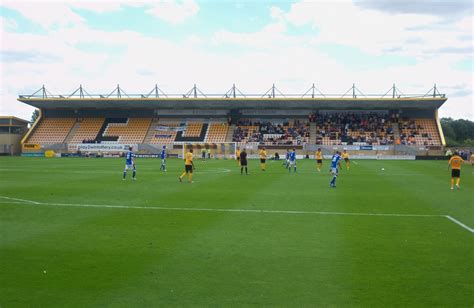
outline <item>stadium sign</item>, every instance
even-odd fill
[[[37,151],[41,150],[41,148],[40,144],[36,144],[26,143],[22,145],[22,150],[25,151]]]
[[[156,127],[156,131],[164,131],[168,132],[169,131],[173,131],[177,132],[184,131],[186,130],[186,126],[180,126],[176,127],[160,125]]]
[[[131,145],[135,150],[138,146],[137,145],[113,144],[96,144],[94,143],[90,144],[84,143],[86,144],[68,144],[68,151],[72,152],[76,151],[87,152],[126,152]]]

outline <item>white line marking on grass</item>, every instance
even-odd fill
[[[61,203],[39,202],[30,200],[0,196],[0,198],[11,200],[11,203],[23,205],[50,206],[77,207],[108,208],[133,209],[146,209],[151,210],[174,211],[210,212],[226,212],[249,213],[259,213],[282,214],[294,214],[299,215],[303,214],[322,215],[349,216],[367,216],[390,217],[444,217],[474,234],[474,229],[471,228],[448,215],[424,214],[409,214],[387,213],[339,212],[311,211],[279,210],[238,209],[206,208],[194,208],[172,207],[142,206],[113,205],[103,204],[99,205],[95,204],[65,203]],[[0,202],[1,203],[7,203],[5,202]]]
[[[445,215],[446,218],[458,225],[472,233],[474,233],[474,229],[469,227],[456,219],[448,215]]]
[[[359,164],[355,161],[351,161],[355,164],[357,165]]]
[[[7,199],[7,200],[16,201],[16,203],[28,203],[37,204],[41,204],[41,202],[38,202],[30,200],[15,198],[3,196],[0,196],[0,198]]]
[[[229,173],[233,170],[225,168],[207,169],[202,169],[198,168],[200,169],[194,172],[199,173],[204,173],[208,174],[217,173]],[[60,173],[66,173],[71,174],[69,173],[80,174],[90,174],[90,171],[78,170],[49,169],[49,171]],[[36,169],[31,169],[9,168],[0,168],[0,171],[17,171],[40,172],[44,172],[44,170]],[[103,174],[122,174],[123,169],[117,169],[113,171],[111,170],[102,170],[94,171],[94,173]],[[160,173],[154,169],[150,169],[138,169],[137,172],[149,174],[147,173]],[[180,169],[169,171],[179,173],[183,170]]]

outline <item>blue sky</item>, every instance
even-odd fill
[[[341,93],[354,82],[365,92],[383,93],[394,81],[404,92],[423,93],[436,82],[443,91],[455,95],[441,111],[442,115],[472,118],[473,58],[472,1],[433,2],[429,9],[423,9],[423,1],[381,1],[370,0],[358,1],[225,1],[163,0],[144,3],[107,1],[62,1],[44,2],[4,1],[0,6],[0,16],[2,23],[2,42],[0,49],[2,72],[1,90],[2,100],[1,112],[25,117],[31,110],[25,106],[4,103],[13,100],[21,89],[39,87],[44,83],[57,92],[67,92],[80,83],[90,82],[95,91],[106,92],[120,81],[135,93],[159,83],[170,92],[185,92],[195,81],[210,92],[225,91],[234,81],[249,92],[263,92],[275,81],[284,92],[303,92],[314,81],[323,92]],[[459,105],[467,112],[459,112]]]

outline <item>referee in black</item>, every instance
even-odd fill
[[[248,175],[247,162],[247,154],[245,148],[243,148],[240,154],[240,158],[241,174],[242,176],[243,172],[243,171],[245,167],[245,171],[246,175]]]

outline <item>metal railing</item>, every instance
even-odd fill
[[[276,98],[280,99],[297,98],[317,99],[318,98],[335,99],[339,98],[342,99],[346,98],[355,99],[395,99],[418,98],[446,98],[446,95],[439,92],[435,84],[431,89],[424,94],[406,94],[400,91],[394,84],[388,91],[383,94],[365,94],[357,88],[354,83],[344,94],[328,94],[321,91],[313,84],[305,93],[283,93],[273,84],[271,88],[262,94],[260,93],[244,93],[237,88],[234,83],[231,89],[223,93],[204,93],[195,84],[192,88],[183,94],[174,94],[166,93],[160,89],[157,84],[150,92],[143,94],[128,94],[119,85],[107,94],[89,94],[81,85],[70,94],[55,95],[48,91],[44,85],[32,94],[28,95],[19,95],[19,99],[111,99],[154,99],[165,98],[198,99],[213,99],[217,98],[228,99],[237,99],[235,98],[248,99],[254,98],[263,99],[271,99]]]

